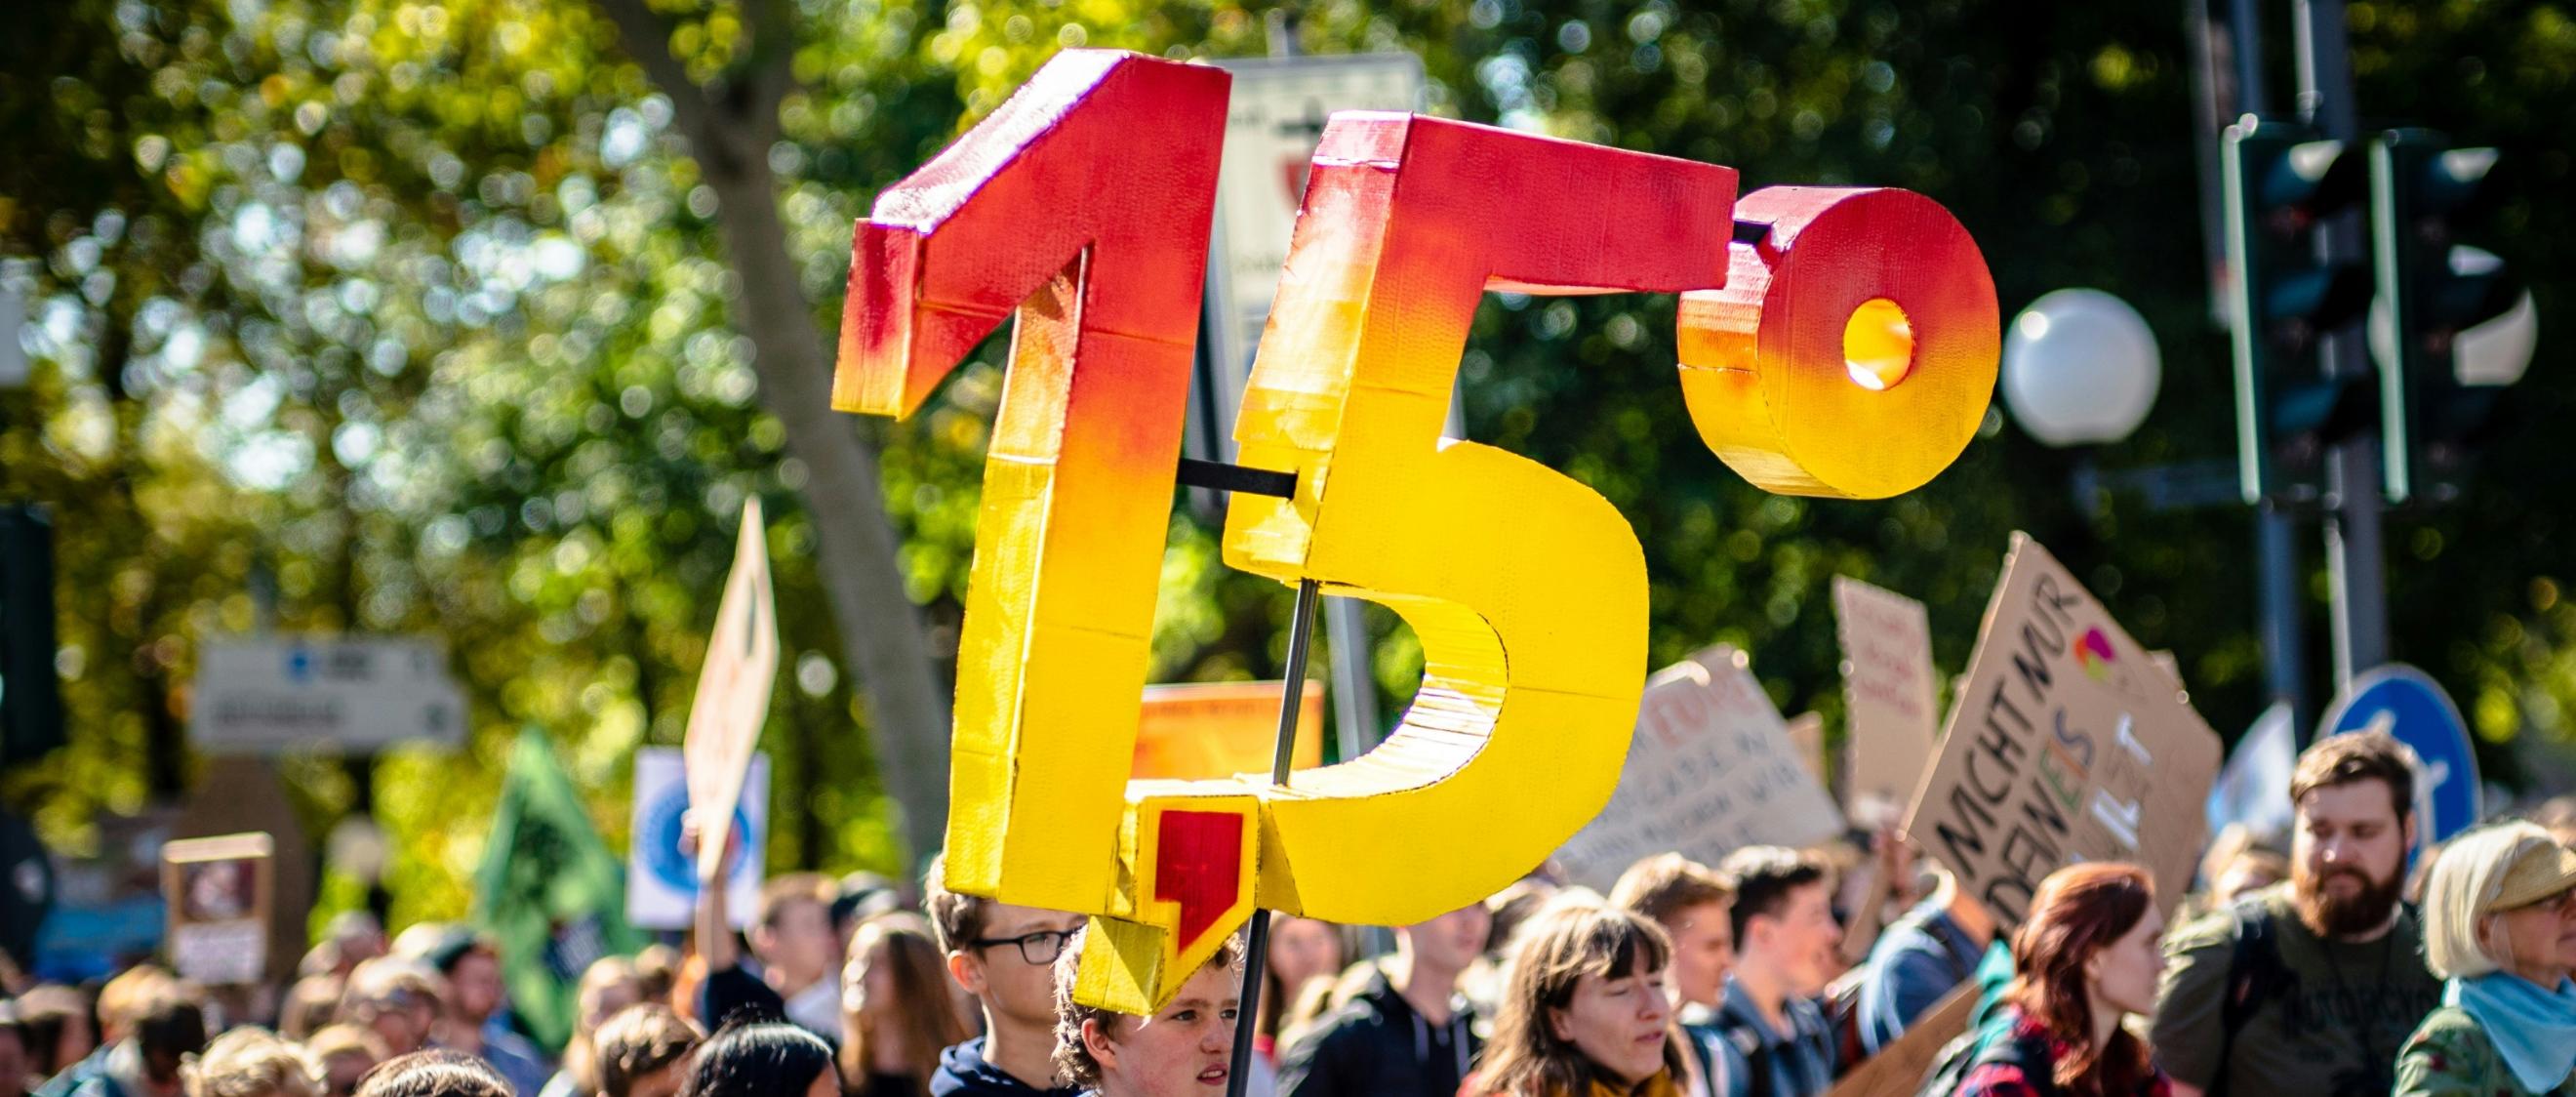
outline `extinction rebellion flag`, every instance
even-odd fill
[[[572,1033],[576,1011],[575,988],[584,969],[601,957],[635,951],[644,941],[625,921],[623,865],[604,846],[574,786],[561,768],[546,735],[532,728],[523,730],[514,747],[478,880],[474,922],[498,939],[506,984],[516,1013],[532,1037],[550,1049],[560,1049]]]

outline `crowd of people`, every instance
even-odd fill
[[[16,984],[0,1015],[0,1097],[793,1097],[1212,1096],[1237,1081],[1259,1097],[1791,1097],[1819,1094],[1938,1014],[1959,1031],[1907,1085],[1925,1094],[2022,1095],[2576,1094],[2576,801],[2481,826],[2415,858],[2414,768],[2401,745],[2364,732],[2324,739],[2301,756],[2289,790],[2296,822],[2283,850],[2224,835],[2194,881],[2162,881],[2131,863],[2079,862],[2045,878],[2018,926],[2005,926],[1955,878],[1912,860],[1891,831],[1866,855],[1750,846],[1707,866],[1669,852],[1637,862],[1605,896],[1534,874],[1487,901],[1392,931],[1392,950],[1369,956],[1357,928],[1280,917],[1247,1001],[1242,941],[1231,942],[1149,1018],[1079,1004],[1071,994],[1085,918],[948,891],[935,861],[917,891],[878,877],[793,875],[769,881],[740,933],[715,888],[686,939],[592,964],[579,982],[576,1033],[558,1055],[534,1045],[513,1025],[495,945],[463,926],[415,925],[390,940],[364,915],[337,919],[282,994],[210,993],[147,963],[94,987]],[[1237,1023],[1253,1024],[1255,1056],[1233,1061]],[[1900,910],[1864,949],[1843,939]]]

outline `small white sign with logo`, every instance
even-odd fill
[[[358,753],[399,745],[425,744],[453,748],[464,742],[468,712],[464,693],[449,676],[443,646],[425,637],[320,637],[274,636],[212,640],[202,647],[190,705],[190,735],[199,749],[211,754],[275,754],[301,748]]]

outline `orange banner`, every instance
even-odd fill
[[[1266,681],[1146,686],[1131,776],[1137,779],[1192,779],[1225,778],[1243,774],[1268,775],[1273,764],[1283,681]],[[1323,687],[1318,680],[1305,681],[1292,757],[1293,769],[1307,769],[1322,765]]]

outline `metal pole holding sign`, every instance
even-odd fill
[[[1273,785],[1288,784],[1307,666],[1309,645],[1319,600],[1320,584],[1309,579],[1300,581],[1292,621],[1272,774]],[[1249,1023],[1249,1006],[1257,1002],[1264,980],[1271,911],[1257,907],[1249,919],[1238,1015],[1227,1079],[1227,1097],[1244,1097],[1249,1076],[1243,1065],[1251,1060],[1257,1025]]]

